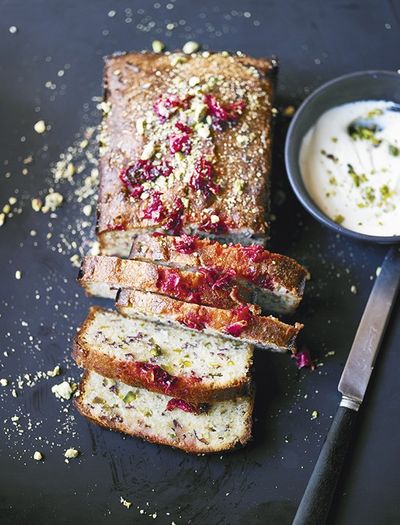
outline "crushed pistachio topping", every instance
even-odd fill
[[[189,41],[185,43],[182,49],[182,50],[184,53],[189,55],[197,52],[200,48],[200,44],[194,41]]]
[[[154,53],[160,53],[165,49],[165,45],[162,41],[158,40],[154,40],[152,43],[152,49]]]
[[[344,222],[345,218],[343,215],[339,214],[334,217],[334,222],[336,222],[338,224],[342,224]]]

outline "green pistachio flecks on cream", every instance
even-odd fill
[[[389,101],[366,100],[349,103],[335,107],[323,113],[303,138],[299,159],[301,172],[306,188],[320,209],[336,222],[351,230],[370,235],[389,236],[400,235],[400,105]]]

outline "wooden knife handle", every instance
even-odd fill
[[[357,412],[345,407],[339,406],[338,410],[336,414],[308,484],[293,521],[293,525],[324,525],[327,519],[339,476],[341,471],[353,432],[356,419]]]

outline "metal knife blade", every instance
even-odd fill
[[[400,284],[400,249],[396,247],[391,247],[385,258],[380,273],[376,279],[362,317],[337,389],[343,394],[341,405],[357,411],[363,400],[385,330]]]

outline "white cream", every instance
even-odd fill
[[[299,159],[302,176],[308,192],[320,209],[328,216],[348,229],[370,235],[387,236],[400,235],[400,107],[393,102],[368,100],[350,103],[335,107],[324,113],[307,133],[302,142]],[[349,129],[351,122],[353,126]]]

